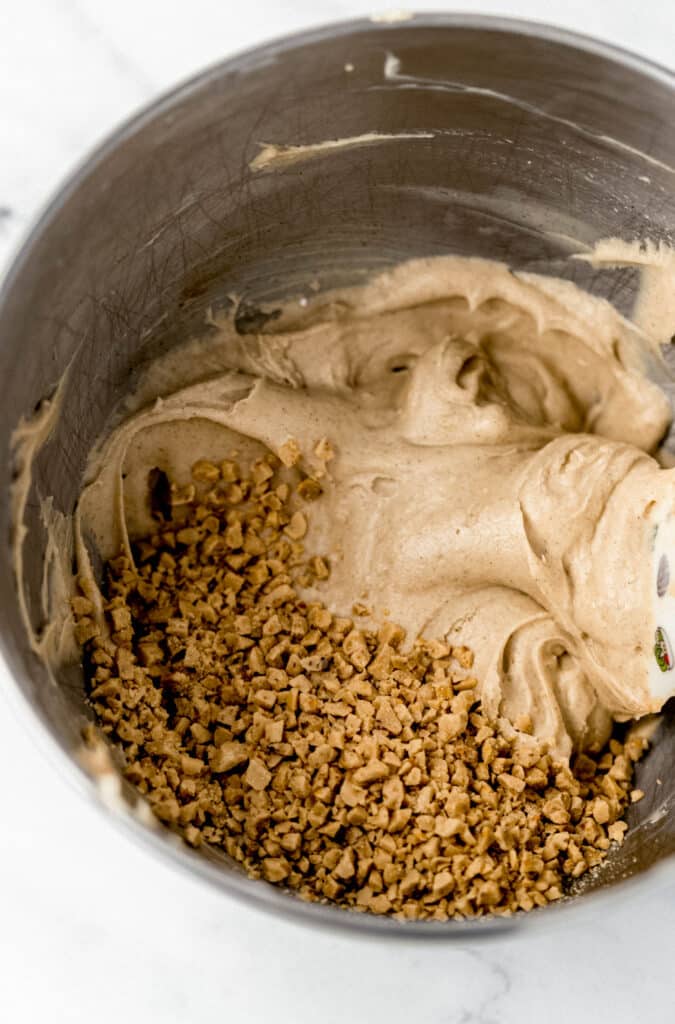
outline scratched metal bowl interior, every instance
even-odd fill
[[[39,499],[52,494],[57,509],[72,513],[88,451],[114,408],[152,358],[202,331],[206,309],[227,308],[232,292],[242,297],[236,324],[243,335],[254,331],[273,304],[319,280],[323,289],[361,279],[364,273],[413,257],[451,253],[504,260],[516,268],[568,278],[630,315],[638,286],[631,268],[597,270],[571,257],[602,237],[668,239],[675,226],[675,138],[672,128],[675,78],[664,70],[591,40],[524,23],[456,16],[421,16],[400,24],[349,23],[274,42],[216,66],[161,100],[111,137],[57,195],[18,255],[0,298],[1,443],[7,454],[14,425],[52,391],[70,364],[62,410],[55,431],[36,460],[26,516],[25,581],[33,623],[40,625],[40,581],[46,539],[39,512]],[[574,897],[556,906],[506,920],[403,923],[303,902],[283,890],[249,879],[223,854],[192,851],[162,829],[152,830],[123,809],[107,810],[150,847],[224,891],[309,923],[391,935],[465,937],[576,919],[633,888],[661,885],[675,870],[675,719],[665,714],[635,782],[647,795],[630,809],[628,837]],[[0,634],[10,670],[9,686],[44,745],[94,799],[97,785],[77,759],[82,726],[91,715],[80,670],[51,682],[28,646],[17,605],[8,549],[10,459],[2,458]],[[375,134],[382,137],[314,151],[287,165],[255,165],[262,144],[302,146]]]

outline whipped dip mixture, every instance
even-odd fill
[[[671,584],[670,550],[675,552],[675,470],[663,469],[654,457],[672,418],[668,400],[646,374],[659,357],[657,339],[623,319],[610,305],[563,281],[512,272],[502,264],[449,257],[409,262],[356,288],[289,304],[256,335],[239,336],[230,318],[211,320],[210,333],[154,365],[111,431],[92,454],[72,529],[78,570],[90,593],[97,594],[94,566],[124,550],[132,557],[130,541],[153,531],[147,476],[155,468],[186,484],[196,458],[222,459],[235,450],[243,457],[297,442],[303,471],[321,480],[322,494],[312,505],[306,549],[328,557],[331,577],[306,596],[319,599],[338,614],[349,615],[355,601],[367,605],[374,622],[392,619],[414,636],[443,637],[471,648],[485,710],[517,727],[529,718],[535,734],[564,758],[575,750],[600,748],[614,722],[658,711],[675,689],[671,640],[675,641],[675,582]],[[320,440],[328,438],[336,454],[327,464],[314,454]]]

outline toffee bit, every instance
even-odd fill
[[[298,485],[297,490],[298,495],[304,500],[308,502],[312,502],[319,498],[323,492],[321,485],[315,478],[307,477]]]
[[[302,453],[297,440],[290,438],[278,449],[278,456],[283,465],[290,468],[297,465],[301,458]]]
[[[314,453],[320,461],[326,463],[332,460],[336,454],[333,446],[327,438],[321,438],[316,444],[314,448]]]
[[[645,743],[613,740],[599,755],[581,754],[569,765],[557,763],[533,735],[531,719],[524,715],[506,735],[481,709],[479,680],[469,675],[474,652],[436,637],[407,643],[404,629],[386,620],[372,630],[303,597],[303,586],[321,587],[331,576],[327,559],[302,551],[309,524],[304,502],[322,493],[317,480],[299,474],[299,444],[290,438],[275,457],[269,453],[247,467],[231,458],[217,464],[201,458],[192,465],[192,482],[177,484],[156,468],[149,475],[150,505],[156,520],[155,532],[139,541],[136,568],[122,555],[106,566],[104,614],[113,634],[107,636],[86,587],[71,603],[78,641],[86,647],[89,698],[102,732],[123,751],[126,777],[145,797],[157,818],[192,845],[220,847],[253,877],[294,889],[301,897],[406,919],[445,919],[531,910],[560,899],[625,836],[625,808],[645,795],[630,782]],[[325,463],[334,456],[329,440],[320,440],[313,453]],[[358,599],[350,609],[363,623],[370,609]]]

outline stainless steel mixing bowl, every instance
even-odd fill
[[[26,519],[24,577],[30,613],[39,625],[39,589],[45,542],[38,499],[53,494],[56,509],[72,512],[88,450],[115,407],[153,356],[204,330],[205,309],[226,307],[234,291],[242,297],[237,323],[242,334],[254,332],[272,303],[318,279],[322,288],[357,279],[364,272],[419,255],[458,253],[507,260],[512,266],[570,278],[629,314],[635,295],[635,274],[628,267],[598,271],[570,257],[603,236],[671,241],[675,225],[675,79],[671,73],[604,44],[542,26],[461,15],[423,15],[401,24],[348,23],[277,41],[216,66],[157,102],[112,136],[65,185],[38,222],[10,270],[0,297],[1,461],[0,632],[12,690],[41,736],[88,794],[97,795],[95,781],[75,756],[87,711],[80,669],[52,682],[29,648],[18,611],[9,555],[10,436],[21,416],[29,416],[70,366],[60,419],[36,461]],[[145,842],[224,891],[306,922],[394,936],[466,938],[560,922],[590,911],[640,885],[656,887],[675,873],[675,722],[665,715],[653,749],[638,770],[638,783],[648,796],[631,809],[627,842],[586,885],[587,892],[564,904],[507,920],[407,924],[306,903],[264,883],[250,881],[222,856],[196,853],[119,809],[110,812]],[[251,166],[262,144],[304,145],[371,134],[398,136],[316,151],[311,158],[260,169]]]

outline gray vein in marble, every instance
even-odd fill
[[[113,69],[134,86],[142,100],[151,96],[157,91],[157,86],[141,67],[116,45],[114,41],[107,36],[102,28],[76,0],[61,0],[61,10],[68,16],[75,31],[84,42],[96,45]]]
[[[464,951],[475,963],[489,972],[489,977],[493,983],[491,990],[484,993],[481,999],[471,1008],[462,1008],[458,1017],[448,1019],[448,1024],[502,1024],[503,1018],[503,1002],[512,990],[513,981],[508,969],[504,965],[493,960],[478,951],[468,949]]]

